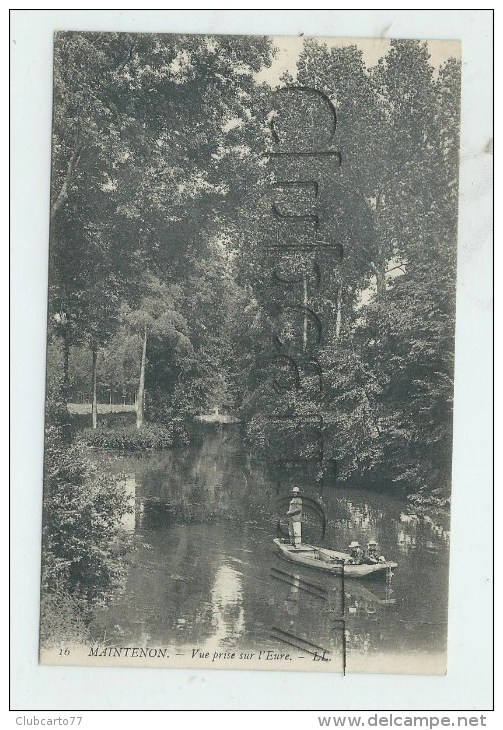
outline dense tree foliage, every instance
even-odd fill
[[[312,109],[283,103],[286,97],[256,82],[257,71],[271,63],[273,49],[268,39],[120,34],[65,33],[57,35],[56,52],[50,302],[50,368],[63,370],[67,398],[127,400],[136,396],[137,423],[181,424],[215,405],[238,413],[244,421],[249,445],[259,454],[295,437],[295,427],[282,431],[275,419],[281,412],[299,420],[315,408],[323,415],[326,454],[340,479],[445,501],[449,494],[453,380],[455,265],[460,67],[454,59],[434,70],[425,43],[393,40],[386,55],[369,69],[358,46],[332,47],[306,40],[296,68],[282,79],[281,88],[308,86],[325,95],[336,112],[334,140],[320,140],[313,122],[320,99],[313,94]],[[289,138],[289,145],[330,144],[335,152],[328,162],[314,162],[308,171],[318,183],[321,236],[334,245],[314,262],[298,248],[285,250],[272,269],[269,245],[277,234],[271,214],[270,184],[282,178],[298,179],[297,161],[273,168],[266,154]],[[318,357],[323,373],[323,388],[316,367],[306,359],[303,388],[291,387],[292,371],[285,360],[270,365],[278,341],[305,354],[315,329],[305,312],[307,304],[319,313],[324,329]],[[276,221],[307,205],[312,189],[286,190],[275,187]],[[313,220],[307,220],[291,234],[302,243]],[[286,312],[280,303],[296,300],[298,310]]]
[[[56,36],[50,282],[50,326],[62,340],[67,386],[69,382],[69,351],[72,346],[87,347],[95,381],[99,353],[110,341],[120,322],[120,312],[124,302],[133,310],[139,309],[151,276],[156,276],[168,285],[185,283],[200,272],[206,260],[212,266],[215,236],[221,235],[220,219],[236,208],[245,192],[238,186],[246,171],[247,139],[258,124],[250,112],[255,73],[269,60],[270,46],[268,40],[120,34],[63,33]]]
[[[302,305],[302,284],[306,301],[319,313],[325,328],[324,340],[317,351],[323,372],[323,390],[318,389],[316,372],[309,371],[301,389],[293,384],[291,366],[284,367],[283,386],[277,389],[277,366],[268,368],[271,358],[256,345],[244,404],[249,436],[256,447],[277,448],[300,436],[298,424],[313,410],[323,416],[326,467],[335,464],[339,479],[414,495],[415,501],[445,504],[449,497],[454,359],[454,321],[460,65],[452,59],[436,71],[430,66],[427,45],[412,41],[392,41],[387,55],[369,70],[358,47],[330,48],[314,41],[307,41],[298,63],[297,79],[285,78],[283,82],[318,89],[331,99],[338,114],[335,141],[343,162],[331,182],[322,169],[317,178],[327,193],[320,209],[328,227],[325,236],[344,245],[343,260],[316,258],[324,282],[319,288],[311,263],[309,270],[298,253],[283,254],[279,266],[298,275],[278,289],[270,286],[270,257],[255,258],[257,317],[253,324],[255,340],[269,344],[279,330],[271,313],[276,297]],[[307,114],[301,128],[295,107],[280,119],[284,127],[290,125],[288,138],[301,150],[310,124]],[[290,317],[280,330],[284,343],[289,330],[302,333],[301,312],[295,321]],[[278,431],[278,413],[292,416],[287,429]],[[292,342],[287,353],[302,353],[302,342]],[[289,179],[302,179],[291,162]],[[262,241],[272,234],[264,227]]]

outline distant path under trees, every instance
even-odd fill
[[[98,414],[113,413],[136,412],[136,404],[119,404],[97,403]],[[92,410],[92,403],[68,403],[67,407],[69,414],[79,414],[77,415],[91,414]]]

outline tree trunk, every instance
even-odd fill
[[[377,297],[382,300],[386,294],[386,267],[384,262],[379,262],[376,268],[376,277]]]
[[[69,187],[74,177],[76,168],[79,162],[82,151],[81,147],[76,143],[67,166],[66,174],[59,192],[51,207],[50,216],[52,220],[63,204],[67,200],[69,192]]]
[[[69,392],[69,360],[70,348],[67,336],[63,336],[63,399],[66,407],[68,402]]]
[[[308,322],[307,313],[304,314],[303,329],[303,351],[306,352],[307,348],[308,340],[307,342],[308,334]],[[308,302],[307,276],[304,272],[303,277],[303,306],[307,308]]]
[[[92,355],[93,360],[92,361],[92,425],[93,429],[97,429],[97,365],[98,353],[97,348],[93,348]]]
[[[136,410],[137,416],[136,420],[137,430],[142,427],[144,419],[144,409],[145,387],[146,352],[147,346],[147,330],[145,329],[144,333],[142,350],[139,383],[136,405]]]
[[[342,322],[342,282],[339,280],[337,288],[336,309],[335,337],[335,341],[339,340],[341,330]]]
[[[62,431],[62,438],[66,443],[70,443],[71,439],[71,426],[70,415],[68,410],[69,390],[69,356],[70,348],[67,336],[63,334],[63,377],[62,398],[64,406],[64,414],[61,425]]]
[[[376,282],[377,298],[381,300],[385,298],[386,294],[386,274],[388,266],[388,262],[386,254],[386,248],[382,237],[379,232],[379,224],[378,221],[376,225],[377,235],[377,254],[374,268],[376,276]]]

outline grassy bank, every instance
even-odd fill
[[[102,426],[95,429],[86,428],[78,433],[78,438],[82,443],[95,448],[115,449],[133,451],[147,451],[172,447],[175,440],[175,430],[172,424],[166,426],[157,424],[144,424],[141,429],[137,429],[135,424],[124,425],[120,424],[112,426]]]

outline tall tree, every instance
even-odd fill
[[[392,41],[386,55],[372,68],[367,68],[362,52],[355,46],[329,49],[317,41],[307,41],[298,63],[296,78],[284,76],[285,85],[314,88],[326,95],[336,109],[337,122],[334,138],[343,160],[332,194],[338,202],[329,201],[325,213],[332,211],[338,225],[328,233],[344,243],[343,265],[332,267],[331,291],[336,292],[336,302],[320,301],[315,292],[307,294],[333,332],[321,352],[324,380],[323,406],[326,451],[337,457],[341,477],[390,482],[407,491],[448,489],[452,391],[459,85],[459,64],[452,60],[436,71],[429,63],[428,45],[414,41]],[[260,350],[255,363],[256,375],[245,400],[250,418],[267,413],[268,403],[280,404],[283,411],[299,415],[317,402],[316,390],[283,389],[280,397],[274,392],[272,375],[266,376]],[[300,145],[310,124],[307,111],[295,122],[301,111],[293,107],[290,120],[280,108],[274,128],[281,143],[282,126],[291,122],[290,138]],[[254,248],[249,280],[259,305],[264,305],[272,288]],[[284,269],[298,274],[281,294],[301,300],[307,277],[298,254],[287,255]],[[271,337],[271,325],[260,311],[262,338]],[[270,237],[270,223],[257,237],[257,250]],[[267,443],[266,422],[255,433]],[[292,372],[281,381],[286,385]],[[302,331],[300,320],[295,329]]]
[[[137,335],[140,343],[141,352],[136,407],[137,415],[136,424],[138,429],[142,428],[144,421],[145,393],[145,382],[149,341],[153,339],[161,340],[175,354],[191,351],[192,346],[187,333],[187,326],[186,321],[179,311],[179,302],[181,298],[181,289],[176,285],[167,285],[154,278],[150,278],[145,293],[140,302],[140,306],[136,309],[130,309],[127,305],[123,307],[123,314],[124,320]]]
[[[55,45],[55,75],[52,198],[50,312],[63,336],[66,368],[70,346],[88,340],[96,366],[97,352],[114,330],[112,323],[121,299],[136,307],[142,297],[144,282],[139,272],[150,270],[170,282],[186,277],[206,245],[208,230],[217,225],[218,215],[230,209],[231,201],[243,193],[228,184],[234,172],[237,181],[243,175],[245,144],[249,99],[255,87],[255,73],[270,61],[271,49],[268,39],[128,34],[57,33]],[[107,300],[108,326],[103,317]]]

